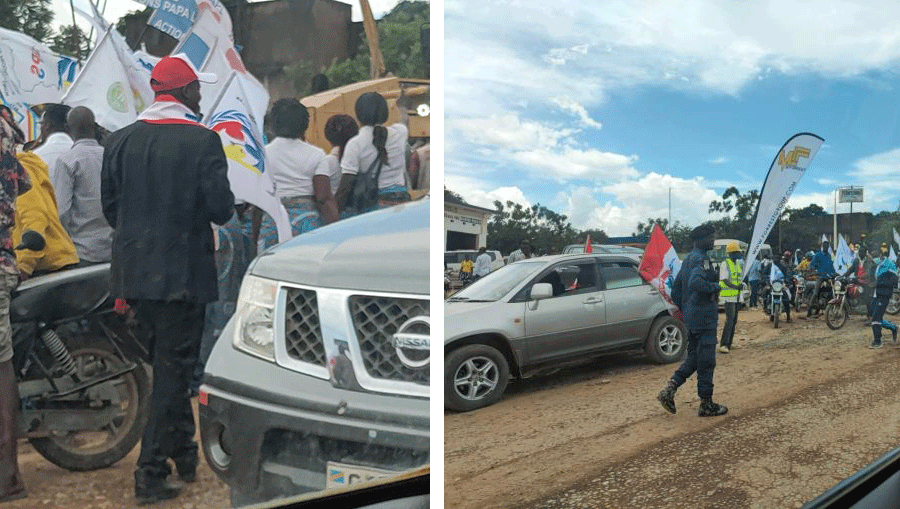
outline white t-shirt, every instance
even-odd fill
[[[326,155],[319,164],[315,174],[318,175],[328,175],[330,179],[332,194],[336,195],[342,176],[340,164],[338,157],[339,147],[335,147],[330,154]]]
[[[48,173],[51,181],[53,181],[56,164],[59,158],[73,147],[74,143],[72,139],[68,134],[60,132],[55,132],[48,136],[43,145],[34,150],[34,154],[40,157],[48,165]]]
[[[491,258],[487,253],[483,253],[476,258],[476,261],[473,269],[475,274],[482,277],[488,275],[491,271]]]
[[[406,168],[405,149],[408,137],[408,128],[404,125],[398,123],[387,127],[387,135],[386,146],[388,158],[388,163],[382,166],[379,181],[379,189],[383,189],[393,186],[406,186],[405,176]],[[374,128],[370,126],[362,126],[357,135],[347,142],[341,162],[342,173],[356,175],[360,173],[365,173],[376,159],[378,150],[372,145]]]
[[[317,174],[319,164],[326,155],[323,150],[302,140],[278,137],[266,146],[266,153],[268,161],[270,174],[275,185],[276,196],[280,199],[302,196],[314,196],[313,176]]]

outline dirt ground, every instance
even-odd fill
[[[718,354],[715,376],[715,401],[728,405],[729,414],[719,418],[699,418],[695,376],[676,393],[677,415],[667,414],[654,398],[677,365],[656,365],[636,356],[618,355],[511,384],[500,403],[469,413],[445,415],[445,506],[456,508],[505,507],[558,508],[646,507],[737,508],[799,507],[900,444],[900,350],[888,345],[879,351],[866,348],[872,334],[856,317],[838,332],[828,329],[823,320],[797,320],[776,330],[760,311],[741,312],[732,354]]]
[[[2,505],[6,509],[118,509],[138,507],[134,501],[133,475],[139,452],[139,445],[125,458],[110,468],[89,472],[72,472],[59,468],[42,457],[24,440],[19,446],[19,459],[21,471],[29,494],[27,498]],[[201,451],[201,461],[196,482],[187,485],[180,496],[172,500],[145,507],[157,509],[220,509],[230,507],[228,487],[207,467]],[[197,413],[195,398],[194,403],[195,417]]]

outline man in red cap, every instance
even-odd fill
[[[200,81],[215,82],[215,76],[197,73],[186,58],[177,56],[162,59],[152,70],[151,85],[156,94],[155,102],[139,116],[138,121],[116,132],[107,139],[102,168],[102,204],[105,217],[114,230],[111,268],[113,296],[126,299],[135,307],[140,322],[149,330],[154,379],[150,415],[143,435],[135,478],[135,495],[140,505],[178,496],[181,486],[166,480],[171,471],[168,460],[172,458],[181,481],[191,482],[195,479],[198,455],[189,386],[198,356],[206,305],[219,299],[211,222],[222,225],[232,217],[234,200],[227,177],[227,161],[219,136],[200,124]]]

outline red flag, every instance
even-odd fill
[[[644,280],[657,289],[670,306],[674,315],[676,306],[672,303],[671,296],[672,285],[682,264],[672,245],[657,223],[653,228],[650,240],[646,247],[639,269],[640,274]]]
[[[591,238],[588,234],[584,250],[585,253],[592,253],[592,247]]]

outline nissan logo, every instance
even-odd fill
[[[421,368],[428,365],[430,361],[430,320],[429,316],[418,316],[408,320],[400,326],[397,333],[393,335],[392,343],[401,362],[406,366],[414,369]],[[421,354],[415,356],[415,353],[424,352],[429,352],[422,360]],[[412,331],[416,330],[420,331],[423,329],[428,330],[426,333]],[[410,358],[411,355],[416,358]]]

